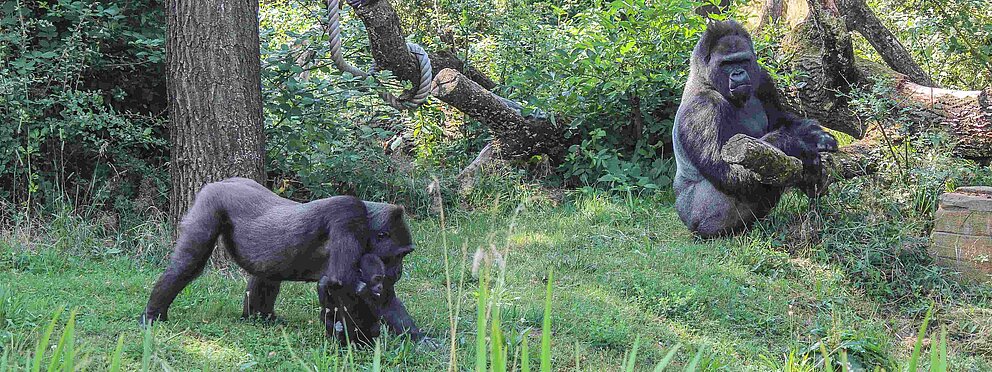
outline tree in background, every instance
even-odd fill
[[[166,51],[169,114],[171,122],[171,173],[170,217],[176,223],[192,204],[195,194],[204,184],[237,175],[264,182],[264,138],[262,114],[258,22],[258,1],[249,0],[184,1],[169,0],[166,5],[167,30]]]

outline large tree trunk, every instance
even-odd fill
[[[892,83],[892,97],[887,97],[896,103],[896,110],[908,109],[905,117],[916,130],[937,130],[947,132],[957,143],[953,151],[958,156],[981,160],[992,158],[992,106],[989,101],[989,88],[982,91],[949,90],[929,87],[916,83],[910,77],[883,66],[854,58],[844,7],[837,8],[832,0],[823,2],[811,1],[808,16],[796,28],[787,44],[796,54],[792,67],[801,72],[799,81],[792,93],[794,106],[808,116],[819,120],[824,126],[854,135],[859,138],[873,135],[877,130],[869,133],[867,125],[852,112],[843,94],[856,87],[867,87],[871,82],[867,76],[884,76]]]
[[[561,127],[553,124],[545,115],[522,115],[520,105],[500,97],[488,90],[495,87],[495,83],[473,68],[467,66],[448,51],[429,52],[434,68],[433,92],[438,99],[458,109],[467,115],[488,125],[495,138],[494,144],[498,155],[509,160],[527,161],[536,156],[546,156],[552,163],[563,158],[565,147]],[[365,25],[369,38],[373,56],[381,69],[391,70],[398,78],[416,83],[420,78],[419,66],[415,57],[408,52],[397,14],[387,0],[372,0],[354,10]]]
[[[170,199],[170,217],[177,223],[192,204],[196,192],[207,183],[234,176],[246,177],[264,183],[264,136],[262,115],[258,23],[258,2],[253,0],[228,0],[202,1],[168,0],[166,6],[167,26],[166,56],[169,110],[172,147],[170,169],[172,184]]]
[[[896,103],[893,110],[916,131],[927,130],[944,132],[955,141],[954,155],[986,162],[992,158],[992,89],[973,91],[941,89],[918,84],[911,77],[893,70],[892,62],[889,67],[855,59],[848,26],[864,21],[868,13],[877,27],[881,25],[860,0],[817,0],[813,1],[791,0],[787,6],[801,8],[808,3],[808,15],[796,24],[786,46],[795,56],[791,67],[800,72],[797,84],[784,93],[795,108],[829,128],[850,134],[861,139],[835,153],[824,156],[825,169],[837,178],[847,178],[872,173],[883,153],[884,141],[881,127],[870,127],[851,110],[845,94],[856,88],[867,88],[872,83],[867,76],[884,77],[891,83],[891,97],[879,97]],[[785,180],[775,179],[794,167],[794,159],[766,148],[753,139],[740,138],[735,144],[724,149],[723,156],[728,162],[744,165],[763,178],[787,185],[799,181],[798,176]],[[870,37],[890,45],[899,44],[887,30],[873,29]],[[916,65],[910,60],[894,64],[904,69]],[[881,54],[892,53],[894,48]]]

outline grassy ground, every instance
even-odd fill
[[[550,269],[554,271],[552,356],[556,370],[617,370],[638,335],[643,339],[639,357],[641,368],[658,361],[673,344],[685,344],[676,362],[683,365],[701,348],[709,366],[735,370],[774,370],[788,352],[814,350],[822,339],[831,351],[843,346],[857,363],[888,365],[908,355],[919,319],[904,314],[918,314],[868,294],[831,261],[774,249],[775,233],[757,232],[738,238],[704,241],[691,237],[678,220],[669,197],[646,199],[598,196],[568,196],[563,203],[531,192],[527,197],[468,211],[449,211],[443,232],[439,217],[413,217],[411,223],[419,248],[409,256],[399,294],[421,326],[446,346],[450,327],[444,264],[446,253],[453,265],[451,292],[457,307],[458,365],[468,370],[474,361],[476,280],[471,277],[472,256],[477,249],[504,252],[505,271],[493,293],[502,305],[503,326],[513,344],[529,328],[531,356],[536,357],[540,333],[545,280]],[[0,352],[10,353],[16,362],[29,356],[52,312],[61,307],[77,308],[77,343],[86,353],[85,360],[98,371],[104,368],[120,334],[125,336],[124,361],[129,370],[141,365],[142,335],[135,321],[163,264],[162,260],[134,258],[105,247],[112,241],[79,238],[91,223],[77,219],[73,222],[5,231],[0,239]],[[175,370],[217,369],[298,370],[301,366],[340,363],[352,351],[327,345],[317,319],[318,307],[313,284],[285,284],[275,309],[286,321],[274,324],[238,320],[246,279],[239,274],[210,270],[179,295],[170,312],[171,320],[155,326],[155,366],[168,366]],[[448,348],[414,345],[394,337],[386,341],[382,361],[386,368],[433,370],[448,368]],[[992,370],[982,339],[977,346],[952,341],[951,360],[955,370]],[[945,313],[990,314],[988,303],[945,301]],[[352,352],[356,365],[371,365],[371,350]],[[786,202],[775,215],[794,215],[800,203]],[[974,332],[987,325],[979,319]]]

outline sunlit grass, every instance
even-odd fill
[[[274,324],[240,321],[241,297],[246,282],[240,274],[209,271],[179,295],[170,313],[171,320],[155,326],[153,351],[147,359],[152,370],[166,365],[178,370],[248,368],[258,370],[335,370],[345,365],[422,370],[446,370],[454,360],[458,370],[472,369],[482,359],[488,371],[495,359],[499,368],[538,370],[545,361],[554,370],[581,368],[589,370],[616,370],[629,365],[635,339],[642,339],[635,355],[637,370],[649,369],[666,361],[668,370],[683,370],[697,358],[700,371],[724,364],[732,370],[766,370],[762,357],[786,364],[790,351],[796,350],[796,362],[808,356],[807,349],[823,340],[836,362],[838,350],[852,350],[845,356],[864,363],[866,354],[855,349],[869,347],[899,361],[911,354],[890,329],[890,313],[879,311],[881,305],[853,290],[834,266],[774,251],[768,243],[744,238],[700,242],[686,233],[668,203],[593,195],[558,204],[525,199],[521,209],[504,202],[504,207],[473,211],[449,211],[444,222],[426,216],[410,221],[419,246],[405,264],[406,273],[397,290],[418,323],[441,345],[436,348],[414,345],[398,337],[385,337],[378,348],[347,350],[327,342],[317,318],[318,306],[312,283],[285,283],[275,309],[285,321]],[[121,256],[95,257],[87,254],[56,252],[52,248],[26,249],[30,245],[2,242],[0,248],[0,305],[9,321],[0,326],[0,344],[17,366],[30,357],[54,308],[78,308],[75,339],[89,366],[111,366],[119,338],[122,334],[121,370],[139,369],[145,357],[144,336],[135,322],[162,267]],[[471,275],[471,254],[479,247],[504,253],[505,267],[492,266],[486,301],[477,303],[482,282]],[[988,366],[979,357],[961,356],[970,366]],[[949,359],[959,357],[955,348],[949,348]],[[553,296],[546,312],[550,284]]]

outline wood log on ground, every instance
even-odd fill
[[[798,183],[803,176],[803,163],[797,158],[789,156],[780,150],[758,139],[742,134],[736,134],[721,148],[721,157],[730,164],[738,164],[758,175],[761,183],[776,186],[792,186]],[[877,170],[878,152],[875,146],[868,145],[863,142],[856,143],[843,147],[837,153],[821,153],[821,160],[826,172],[834,181],[872,174]]]
[[[721,156],[724,161],[733,164],[739,164],[745,168],[758,174],[762,183],[777,186],[785,186],[789,185],[801,177],[803,166],[799,159],[787,155],[780,150],[756,138],[743,134],[737,134],[729,139],[727,143],[721,148]]]

